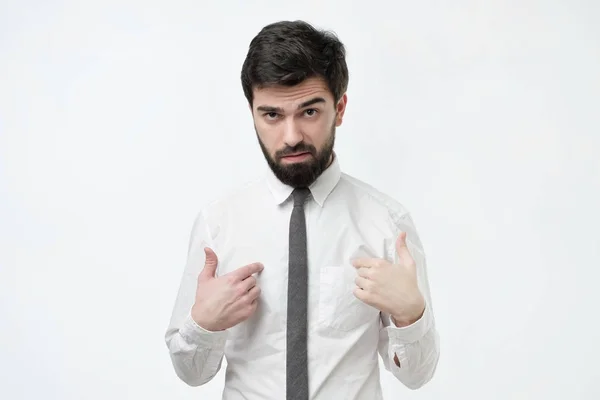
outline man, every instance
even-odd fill
[[[439,344],[429,291],[424,252],[411,217],[402,205],[370,186],[342,172],[334,149],[335,130],[342,122],[347,101],[348,74],[344,47],[333,34],[319,31],[302,21],[274,23],[263,28],[252,41],[241,73],[242,86],[251,111],[259,144],[269,167],[266,176],[205,207],[195,220],[189,244],[188,259],[165,338],[176,374],[186,383],[196,387],[209,381],[219,372],[224,356],[227,362],[223,400],[303,399],[381,400],[379,360],[407,388],[418,389],[431,380],[439,359]]]

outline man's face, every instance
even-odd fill
[[[317,78],[310,78],[295,86],[275,86],[254,89],[254,98],[252,108],[255,129],[262,150],[267,162],[277,178],[285,184],[295,187],[306,187],[313,183],[332,161],[336,127],[341,125],[347,99],[346,94],[334,105],[334,99],[324,80]]]

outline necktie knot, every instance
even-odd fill
[[[300,187],[302,188],[295,188],[292,194],[294,201],[294,207],[303,207],[310,193],[309,189],[305,187]]]

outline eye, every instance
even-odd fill
[[[312,117],[315,116],[318,112],[318,110],[314,109],[307,109],[306,111],[305,109],[305,113],[308,117]]]
[[[274,112],[268,112],[262,115],[268,118],[266,119],[272,120],[276,119],[278,116],[278,114]]]

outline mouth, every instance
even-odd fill
[[[291,162],[301,161],[309,157],[312,154],[309,152],[298,152],[300,153],[296,153],[282,157],[282,161],[283,160]]]

